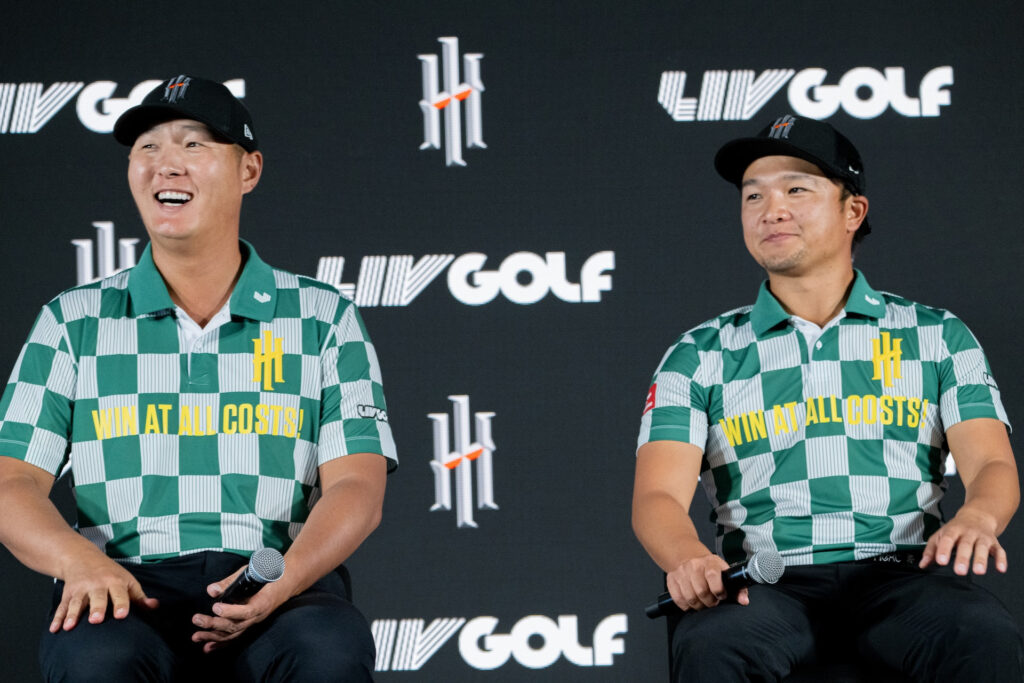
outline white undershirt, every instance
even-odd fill
[[[208,322],[205,327],[201,327],[179,306],[175,306],[175,311],[179,335],[182,347],[189,355],[190,359],[195,344],[201,337],[214,331],[222,325],[230,321],[231,317],[229,307],[230,299],[223,306]]]
[[[789,320],[792,325],[803,335],[807,345],[808,352],[813,354],[813,349],[820,348],[820,344],[819,339],[824,332],[831,327],[838,324],[839,321],[845,317],[845,308],[821,328],[815,323],[794,315],[790,316]]]

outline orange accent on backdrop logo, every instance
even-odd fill
[[[450,470],[453,470],[465,459],[472,462],[482,455],[484,449],[480,448],[470,452],[445,463],[445,467]]]

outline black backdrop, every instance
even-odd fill
[[[660,574],[631,535],[629,509],[635,439],[648,379],[666,346],[683,330],[721,311],[750,302],[762,276],[741,245],[735,191],[714,174],[710,161],[718,145],[800,105],[789,84],[825,69],[821,97],[843,99],[829,119],[855,141],[865,158],[874,230],[856,259],[874,286],[955,311],[969,324],[986,348],[1012,420],[1024,415],[1020,335],[1021,192],[1021,8],[1016,2],[877,2],[841,5],[812,2],[520,2],[200,3],[9,3],[0,37],[0,218],[3,234],[0,365],[8,373],[40,304],[78,281],[75,240],[97,240],[96,222],[111,222],[116,239],[146,238],[125,184],[126,152],[103,131],[139,83],[185,72],[242,82],[266,159],[265,177],[245,202],[242,230],[268,262],[314,276],[323,257],[345,257],[341,282],[356,284],[363,257],[449,255],[483,254],[485,272],[534,263],[533,286],[557,285],[561,253],[568,283],[577,283],[590,256],[605,267],[583,283],[600,300],[568,303],[551,292],[532,305],[514,303],[501,293],[484,305],[465,305],[447,283],[457,258],[405,305],[363,307],[380,356],[401,465],[389,481],[383,524],[351,560],[356,600],[378,635],[380,680],[611,681],[660,679],[665,673],[664,625],[646,620],[641,609],[660,589]],[[430,511],[435,499],[433,414],[452,413],[451,395],[468,395],[470,414],[493,412],[493,498],[499,510],[474,510],[475,528],[457,526],[456,509]],[[441,37],[457,37],[461,79],[463,54],[475,54],[481,82],[460,106],[464,166],[446,166],[444,144],[454,138],[442,126],[439,149],[424,149],[423,55],[442,55]],[[48,582],[0,551],[4,589],[0,639],[6,680],[36,680],[35,650],[49,595]],[[713,71],[752,71],[755,78],[774,68],[793,72],[750,120],[676,121],[658,99],[664,72],[686,72],[682,97],[699,98],[703,119],[715,119]],[[1016,578],[1024,565],[1024,533],[1017,521],[1005,533],[1012,573],[980,579],[1022,618],[1024,597]],[[485,148],[470,147],[465,112],[477,98]],[[938,116],[908,116],[887,105],[920,96]],[[531,283],[530,274],[481,275],[512,292]],[[872,100],[885,109],[867,119],[851,115]],[[963,497],[954,477],[947,512]],[[96,102],[104,80],[113,100]],[[921,92],[938,78],[937,97]],[[59,108],[61,87],[75,92]],[[68,492],[55,493],[67,510]]]

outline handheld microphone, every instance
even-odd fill
[[[285,567],[284,558],[278,550],[271,548],[262,548],[254,553],[250,558],[248,566],[217,599],[217,601],[232,604],[241,603],[254,594],[267,583],[277,581],[283,574]]]
[[[732,566],[722,572],[722,580],[728,596],[733,596],[743,588],[755,583],[762,584],[775,584],[783,574],[785,566],[780,554],[773,550],[762,550],[752,554],[748,562]],[[669,592],[664,592],[652,603],[645,608],[646,615],[652,619],[681,611],[674,602]]]

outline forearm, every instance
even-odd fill
[[[85,555],[104,555],[98,548],[71,528],[50,500],[46,491],[42,491],[36,483],[27,477],[7,477],[0,484],[0,541],[23,565],[46,575],[63,579],[66,568],[73,562],[73,558]]]
[[[297,595],[342,563],[351,555],[379,524],[381,517],[381,501],[375,492],[369,490],[357,480],[339,482],[324,492],[321,498],[314,506],[301,531],[285,555],[286,571],[282,578],[289,596]]]
[[[699,540],[697,531],[687,511],[671,495],[651,493],[634,502],[633,513],[633,528],[643,547],[663,571],[671,572],[688,559],[713,554],[711,550]]]
[[[1017,470],[1013,462],[993,461],[984,465],[966,487],[965,501],[958,514],[965,513],[985,516],[995,522],[993,533],[998,536],[1005,528],[1018,507],[1020,499]]]

